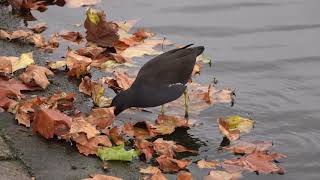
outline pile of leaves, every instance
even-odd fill
[[[195,150],[189,149],[173,141],[168,141],[158,137],[172,134],[178,128],[188,129],[193,127],[192,121],[175,115],[159,115],[154,121],[140,121],[136,123],[126,123],[122,126],[115,126],[113,123],[115,119],[113,107],[109,107],[112,97],[104,97],[105,91],[113,91],[117,93],[130,87],[135,78],[125,67],[130,67],[135,57],[152,56],[164,53],[159,47],[173,44],[167,40],[157,38],[154,33],[143,29],[138,29],[131,34],[131,29],[137,21],[133,20],[122,22],[108,21],[105,12],[88,8],[84,25],[86,32],[85,36],[78,32],[66,32],[54,33],[47,42],[41,34],[48,26],[42,23],[30,28],[11,31],[4,29],[0,29],[0,39],[10,41],[17,41],[29,43],[40,49],[51,52],[59,46],[61,39],[78,44],[85,43],[85,45],[75,50],[68,48],[64,59],[47,62],[47,67],[36,65],[31,52],[23,54],[19,57],[0,56],[0,108],[15,115],[18,124],[31,128],[33,132],[38,134],[47,139],[57,138],[75,143],[80,153],[86,156],[93,155],[104,161],[112,160],[131,161],[137,157],[148,162],[155,162],[159,165],[141,168],[140,172],[147,175],[142,179],[167,179],[162,173],[178,173],[177,179],[192,179],[192,174],[186,171],[192,161],[188,159],[178,159],[177,154],[183,152],[198,154]],[[225,170],[212,170],[205,179],[235,179],[240,177],[243,170],[262,173],[284,173],[283,169],[274,164],[273,161],[286,156],[278,153],[269,154],[268,149],[272,146],[272,142],[259,141],[255,142],[239,142],[222,149],[244,155],[239,158],[220,162],[201,160],[197,163],[199,168],[207,168],[214,169],[219,167]],[[50,77],[59,71],[65,73],[68,78],[80,78],[79,91],[85,94],[93,100],[95,106],[87,115],[74,108],[75,94],[68,92],[58,92],[48,97],[32,96],[25,96],[21,91],[45,91],[50,85]],[[191,112],[195,114],[217,103],[229,103],[233,101],[234,92],[229,89],[216,89],[215,85],[201,85],[191,80],[188,86]],[[255,121],[236,116],[232,117],[218,119],[218,127],[227,140],[233,142],[239,139],[242,132],[249,132]],[[32,10],[44,11],[50,1],[14,0],[9,2],[13,9],[28,12]],[[50,3],[62,4],[66,3],[73,7],[98,3],[100,0],[90,1],[57,0]],[[198,57],[194,70],[193,77],[200,73],[201,67],[207,64],[211,64],[211,60],[202,55]],[[165,105],[169,112],[179,113],[183,109],[182,98]],[[93,67],[102,70],[113,71],[112,75],[93,80],[90,71]],[[94,175],[91,179],[121,179],[114,177],[103,175]],[[18,71],[23,71],[16,79],[12,74]]]

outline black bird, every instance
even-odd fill
[[[135,80],[130,88],[117,94],[112,101],[111,106],[115,106],[114,114],[117,115],[126,109],[132,107],[138,107],[142,108],[159,106],[177,99],[186,91],[187,85],[186,85],[190,78],[197,58],[204,50],[204,46],[194,47],[189,47],[194,44],[190,44],[181,48],[171,50],[153,58],[142,66]],[[188,116],[187,98],[185,98],[186,112],[185,116]]]

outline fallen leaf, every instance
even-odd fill
[[[195,64],[195,65],[192,72],[192,76],[195,76],[196,74],[200,74],[201,68],[202,68],[201,64]]]
[[[46,23],[39,23],[31,27],[28,28],[31,30],[35,33],[41,33],[47,29],[48,27]]]
[[[28,86],[22,82],[18,80],[14,79],[5,80],[5,79],[0,77],[0,97],[16,97],[19,99],[21,99],[21,97],[24,97],[21,91],[29,91],[36,90],[36,89],[29,86]]]
[[[104,12],[102,11],[94,10],[90,7],[87,12],[87,17],[85,21],[84,26],[85,27],[87,31],[85,32],[87,33],[86,38],[87,40],[96,44],[99,46],[104,47],[112,47],[114,46],[114,42],[118,40],[119,39],[119,35],[117,34],[118,30],[118,25],[115,23],[106,21],[106,16]]]
[[[192,174],[189,172],[182,171],[180,172],[179,173],[177,177],[177,180],[193,180]]]
[[[151,160],[151,159],[153,156],[154,150],[153,145],[154,144],[144,139],[136,139],[135,141],[135,145],[136,149],[138,149],[140,153],[144,155],[144,156],[147,161]]]
[[[197,166],[202,169],[204,168],[213,169],[219,165],[219,162],[215,161],[211,161],[201,160],[197,162]]]
[[[164,171],[165,172],[178,172],[178,171],[186,168],[191,162],[191,160],[180,160],[174,159],[170,157],[164,156],[166,155],[162,155],[157,158],[156,159],[160,166],[160,169]]]
[[[63,0],[65,1],[67,6],[71,8],[78,8],[84,6],[88,6],[95,5],[101,2],[101,0]]]
[[[127,134],[129,136],[134,136],[136,140],[137,139],[147,139],[155,136],[156,135],[153,131],[150,123],[146,121],[142,121],[134,124],[129,123],[125,123],[124,126],[123,130],[125,134]]]
[[[59,33],[59,36],[66,40],[77,43],[79,44],[83,39],[83,35],[79,32],[65,32],[63,33]]]
[[[84,135],[83,134],[79,134],[81,135],[72,139],[76,142],[78,143],[76,145],[80,153],[81,153],[87,156],[91,154],[98,155],[98,151],[99,147],[112,147],[112,144],[107,135],[98,135],[89,139]]]
[[[237,180],[241,178],[242,177],[240,173],[230,173],[225,171],[221,171],[213,170],[215,171],[210,171],[210,174],[209,175],[204,177],[204,180]]]
[[[187,119],[176,116],[166,115],[158,115],[158,117],[156,120],[156,125],[153,127],[155,128],[154,131],[155,132],[159,134],[165,135],[166,134],[170,134],[174,132],[175,128],[180,127],[186,128],[190,128],[192,125],[191,121],[187,120]]]
[[[251,143],[251,142],[240,141],[235,144],[230,146],[224,147],[223,148],[223,149],[234,152],[234,153],[243,154],[250,154],[254,152],[255,151],[267,151],[272,145],[272,141],[255,141]]]
[[[35,65],[29,65],[28,67],[23,74],[22,74],[18,77],[25,83],[31,86],[38,86],[42,88],[42,89],[46,89],[49,85],[50,83],[48,79],[47,80],[47,76],[53,76],[54,74],[54,73],[45,67],[43,67]]]
[[[255,121],[245,118],[238,116],[231,116],[226,119],[222,118],[220,118],[217,120],[219,128],[219,129],[223,135],[224,134],[230,141],[234,141],[240,138],[240,133],[242,132],[246,132],[246,133],[250,131],[251,128],[252,130]]]
[[[61,129],[61,125],[62,125],[66,128],[66,132],[64,133],[67,133],[69,128],[70,128],[72,120],[72,118],[64,114],[57,110],[48,109],[40,108],[40,110],[36,111],[35,114],[32,125],[33,132],[37,132],[47,139],[52,138],[54,136],[56,129],[57,128]]]
[[[83,117],[76,117],[78,118],[74,118],[71,124],[70,130],[69,134],[73,135],[75,137],[80,133],[85,133],[87,137],[87,139],[90,139],[101,133],[99,132],[94,126],[85,120],[84,119]]]
[[[203,55],[205,54],[200,54],[202,55],[197,56],[196,61],[198,62],[202,62],[202,63],[211,65],[212,61],[210,57]]]
[[[155,151],[160,155],[164,155],[168,157],[175,157],[175,153],[173,152],[190,152],[194,153],[197,151],[190,150],[181,145],[177,145],[174,141],[166,141],[161,138],[159,138],[153,142],[153,146]]]
[[[111,176],[104,175],[98,174],[95,175],[91,177],[93,178],[86,178],[81,180],[124,180],[121,178],[119,178]]]
[[[95,47],[89,46],[87,47],[81,48],[76,51],[77,53],[77,54],[88,57],[94,59],[96,58],[104,52],[106,51],[106,48],[99,47]]]
[[[47,66],[51,69],[60,69],[66,66],[67,64],[65,60],[60,60],[58,61],[49,61],[47,62]]]
[[[74,52],[70,49],[68,49],[66,56],[66,60],[67,66],[69,70],[68,75],[72,77],[74,77],[74,76],[78,78],[82,75],[88,74],[88,70],[90,69],[90,65],[92,61],[92,59],[84,56],[79,55]]]
[[[149,166],[146,168],[140,168],[140,173],[149,174],[154,174],[160,172],[161,172],[159,168],[154,166]]]
[[[226,160],[221,164],[223,168],[227,170],[229,172],[235,172],[244,170],[248,170],[252,172],[256,172],[268,174],[272,173],[276,173],[283,174],[285,170],[281,168],[276,165],[273,161],[281,158],[283,158],[287,156],[282,154],[276,153],[270,154],[264,151],[256,151],[253,153],[249,154],[237,159],[230,160]]]
[[[124,149],[124,145],[123,144],[121,145],[109,148],[99,148],[98,151],[98,156],[99,156],[101,160],[105,161],[110,160],[128,161],[132,161],[134,157],[136,157],[138,156],[137,152],[133,149],[132,149],[128,151]]]
[[[117,145],[119,145],[124,144],[124,140],[120,131],[118,127],[116,126],[114,127],[110,130],[109,134],[113,143]]]
[[[0,56],[0,71],[1,73],[5,73],[7,74],[12,73],[20,69],[24,69],[25,68],[29,65],[33,64],[34,62],[32,52],[28,53],[25,53],[21,54],[20,58],[14,57],[12,57]]]
[[[92,109],[88,117],[85,118],[87,122],[88,122],[93,125],[97,127],[96,128],[100,130],[103,129],[104,129],[112,124],[115,119],[114,110],[114,108],[112,107],[108,108],[96,108]]]

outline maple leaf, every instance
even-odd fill
[[[87,40],[96,44],[99,46],[104,47],[112,47],[114,46],[114,42],[118,40],[119,39],[119,35],[117,33],[118,29],[118,25],[115,23],[111,22],[107,22],[105,13],[102,11],[92,10],[94,9],[89,8],[87,12],[87,17],[85,21],[84,26],[85,27],[87,31],[85,32],[87,33],[86,38]]]
[[[162,155],[166,155],[168,157],[175,157],[175,153],[173,152],[189,152],[196,153],[196,151],[192,150],[190,150],[181,145],[177,145],[176,142],[172,141],[168,141],[161,139],[163,138],[159,138],[153,142],[153,146],[155,151],[159,154]]]
[[[160,166],[160,169],[164,171],[165,172],[178,172],[178,171],[186,168],[191,162],[191,160],[180,160],[174,159],[170,157],[164,156],[166,155],[162,155],[157,158],[156,159]]]
[[[62,125],[65,129],[65,134],[67,133],[71,125],[72,119],[72,118],[64,114],[57,110],[48,109],[40,108],[40,110],[36,111],[34,117],[32,124],[33,132],[37,132],[47,139],[52,138],[53,138],[56,133],[56,131],[59,131],[59,135],[63,135],[64,134],[61,134]]]
[[[140,168],[140,173],[149,174],[154,174],[160,172],[161,172],[159,168],[154,166],[149,166],[145,168]]]
[[[251,142],[240,141],[235,144],[230,146],[224,147],[223,148],[223,149],[234,152],[234,153],[241,154],[250,154],[254,152],[255,151],[267,151],[272,145],[272,141],[255,141],[251,143]]]
[[[12,73],[20,69],[24,69],[25,68],[29,65],[34,63],[32,52],[28,53],[25,53],[21,54],[20,58],[14,57],[8,56],[10,57],[4,56],[0,56],[0,72],[8,74],[8,73]]]
[[[136,149],[138,149],[140,153],[144,155],[146,160],[149,161],[153,156],[154,150],[153,145],[154,144],[144,139],[136,139],[135,141],[135,145]]]
[[[54,73],[45,67],[43,67],[35,65],[29,65],[25,72],[18,77],[25,83],[31,86],[39,86],[43,89],[45,89],[48,87],[50,83],[48,79],[47,80],[47,76],[53,76],[54,74]]]
[[[169,134],[173,133],[177,127],[188,128],[190,128],[192,125],[191,121],[187,120],[187,119],[175,116],[165,115],[158,115],[158,117],[156,120],[156,124],[154,127],[154,132],[162,135]]]
[[[89,46],[87,47],[81,48],[76,51],[77,53],[77,54],[88,57],[94,59],[96,58],[104,52],[106,51],[106,48],[98,47]]]
[[[120,131],[118,127],[116,126],[112,128],[109,132],[110,137],[113,143],[117,145],[119,145],[124,144],[124,140]]]
[[[126,123],[124,125],[123,132],[129,136],[134,136],[136,140],[137,139],[145,139],[150,138],[156,136],[156,135],[153,131],[151,123],[150,123],[146,121],[142,121],[135,123],[136,124]]]
[[[22,82],[18,80],[14,79],[5,80],[5,79],[0,77],[0,97],[16,97],[19,99],[22,97],[24,97],[21,91],[29,91],[36,90],[36,89],[29,86],[28,86]]]
[[[74,118],[71,124],[70,130],[69,133],[71,136],[76,137],[80,134],[78,133],[85,133],[87,138],[88,139],[92,138],[101,133],[93,126],[93,125],[88,122],[82,117],[77,117],[75,118]]]
[[[59,36],[66,40],[77,43],[79,44],[83,39],[83,35],[79,32],[66,32],[64,33],[59,33]]]
[[[240,134],[241,132],[245,132],[248,133],[253,126],[255,121],[245,118],[238,116],[231,116],[226,119],[222,118],[220,118],[217,120],[220,132],[226,136],[230,141],[234,141],[240,138]]]
[[[91,154],[98,155],[98,151],[99,147],[103,146],[104,147],[112,147],[112,144],[107,135],[98,135],[89,139],[82,133],[81,133],[76,137],[72,139],[76,142],[78,143],[76,145],[80,153],[81,153],[87,156]]]
[[[70,49],[68,49],[66,56],[66,63],[69,70],[68,75],[72,77],[77,77],[78,79],[81,75],[88,74],[88,70],[90,69],[90,65],[92,61],[92,59],[84,56],[79,55],[74,52]]]

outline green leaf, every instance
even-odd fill
[[[249,132],[251,128],[252,129],[255,122],[256,121],[246,118],[236,115],[235,116],[231,116],[226,119],[226,121],[230,130],[235,130],[237,129],[241,131],[239,132]]]
[[[89,17],[90,22],[96,25],[100,22],[100,18],[97,11],[96,11],[91,8],[90,7],[87,11],[87,14],[86,12],[88,19]]]
[[[99,156],[101,160],[105,161],[106,160],[111,160],[128,161],[132,161],[134,157],[136,157],[139,155],[138,151],[133,150],[135,149],[132,149],[128,151],[124,149],[124,145],[122,144],[123,145],[116,146],[109,148],[99,148],[98,151],[98,156]]]

